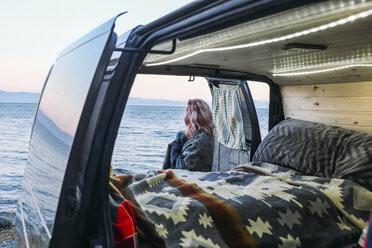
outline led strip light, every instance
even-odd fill
[[[183,60],[203,53],[216,52],[231,50],[260,46],[268,44],[282,41],[287,40],[298,37],[321,31],[355,21],[356,20],[364,18],[372,15],[372,9],[366,11],[343,18],[333,22],[316,27],[312,28],[302,31],[282,36],[266,40],[254,42],[238,45],[218,48],[202,49],[186,55],[176,58],[161,62],[155,63],[148,63],[144,66],[157,66],[171,63]]]
[[[372,67],[372,64],[350,64],[352,65],[348,65],[336,67],[324,69],[318,70],[309,71],[299,72],[278,73],[274,73],[271,75],[276,76],[294,76],[307,75],[321,73],[333,71],[341,70],[349,68],[358,67]]]

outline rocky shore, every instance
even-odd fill
[[[0,213],[0,247],[3,248],[12,248],[17,247],[17,246],[14,240],[14,230],[15,232],[14,223],[14,214],[4,213]]]

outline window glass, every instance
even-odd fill
[[[248,81],[247,82],[249,87],[254,101],[257,113],[259,124],[260,125],[261,137],[262,139],[267,135],[268,131],[269,105],[270,93],[270,89],[268,84],[260,82]]]

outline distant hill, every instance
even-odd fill
[[[10,92],[0,91],[0,102],[17,103],[37,103],[39,99],[39,93],[21,92]],[[128,101],[128,105],[132,105],[155,106],[181,106],[186,107],[187,103],[186,101],[162,100],[164,99],[148,99],[136,97],[130,97]],[[254,100],[256,108],[269,108],[269,101],[263,100]]]
[[[176,101],[172,100],[152,99],[148,99],[133,97],[134,98],[129,98],[128,103],[128,105],[135,105],[154,106],[182,106],[186,107],[187,103],[187,101]],[[263,100],[254,100],[254,101],[256,108],[268,108],[269,106],[269,101]],[[211,106],[211,102],[207,102],[210,104]]]
[[[67,145],[71,145],[73,141],[73,137],[69,134],[61,130],[60,127],[57,126],[55,122],[52,121],[43,111],[39,110],[38,113],[38,117],[37,119],[52,135],[60,140]]]
[[[132,97],[128,99],[128,105],[133,105],[152,106],[182,106],[186,107],[187,103],[186,101],[176,101],[172,100],[154,99],[147,99],[135,97]]]
[[[1,91],[0,89],[0,102],[17,103],[37,103],[39,99],[39,93],[21,92],[9,92]]]
[[[0,102],[17,103],[37,103],[39,99],[39,93],[21,92],[10,92],[0,91]],[[186,106],[186,101],[175,101],[171,100],[153,99],[147,99],[135,97],[133,97],[128,99],[128,105],[134,105],[157,106]]]

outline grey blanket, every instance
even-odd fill
[[[338,178],[351,180],[372,191],[372,134],[362,133],[334,126],[311,122],[293,119],[288,119],[281,122],[272,129],[259,146],[253,157],[253,161],[267,162],[283,166],[297,170],[304,174],[328,178]]]

